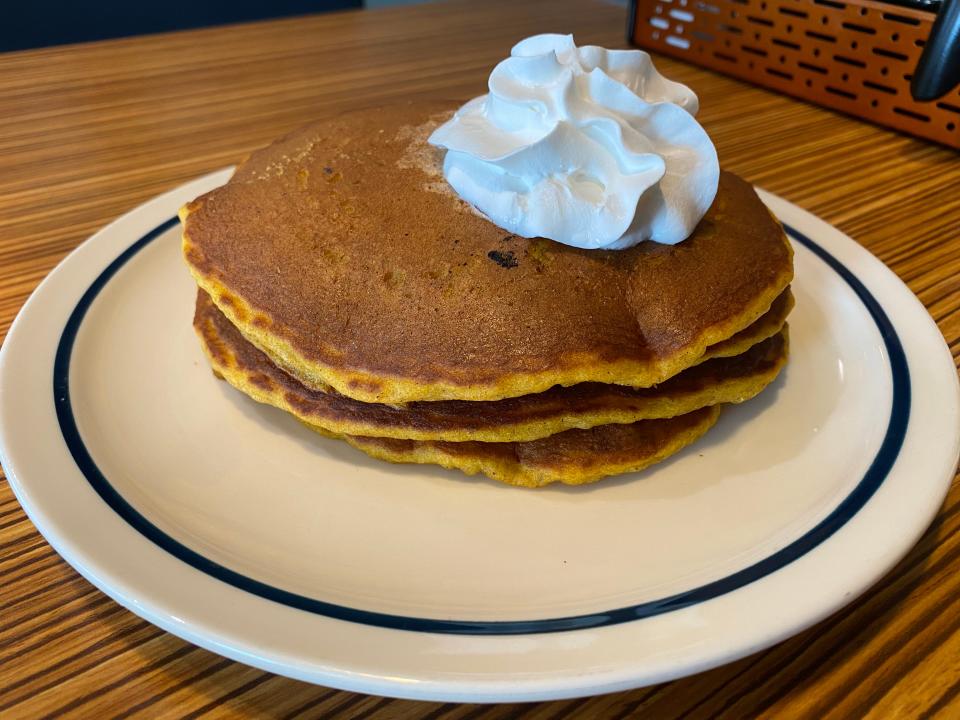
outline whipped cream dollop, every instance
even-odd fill
[[[543,237],[581,248],[620,249],[648,239],[673,245],[687,238],[715,199],[720,171],[714,146],[694,116],[698,108],[698,98],[689,88],[660,76],[647,53],[638,50],[612,51],[596,46],[577,47],[571,35],[544,34],[527,38],[513,47],[509,58],[496,65],[488,80],[489,93],[468,102],[430,136],[429,143],[446,150],[442,173],[459,196],[505,230],[526,237]]]

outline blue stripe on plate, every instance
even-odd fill
[[[851,519],[881,486],[899,454],[909,421],[911,390],[908,365],[899,337],[881,305],[853,273],[811,239],[787,225],[787,233],[821,259],[847,282],[864,304],[879,329],[888,354],[893,381],[892,404],[888,427],[877,455],[859,484],[826,518],[794,542],[761,561],[721,579],[669,597],[592,614],[537,620],[480,621],[422,618],[379,613],[330,603],[276,588],[236,572],[201,555],[166,534],[137,511],[113,487],[94,462],[79,433],[72,410],[69,385],[70,360],[75,340],[90,304],[113,276],[140,250],[178,223],[173,217],[136,241],[99,275],[78,302],[65,327],[55,356],[53,386],[57,415],[65,441],[77,465],[100,497],[129,524],[158,546],[198,570],[242,590],[285,605],[332,618],[379,627],[431,633],[482,635],[504,635],[558,632],[613,625],[662,614],[716,598],[762,578],[786,566],[818,546]]]

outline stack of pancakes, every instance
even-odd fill
[[[722,405],[751,399],[776,377],[788,357],[786,317],[791,309],[792,252],[783,231],[746,182],[723,172],[716,200],[691,237],[674,247],[649,242],[621,251],[584,250],[509,234],[479,215],[448,188],[440,173],[442,160],[425,140],[450,107],[422,103],[345,114],[304,128],[257,153],[240,166],[228,184],[189,203],[182,211],[184,256],[199,286],[194,324],[216,374],[253,399],[283,409],[322,434],[341,438],[371,456],[394,462],[433,463],[517,485],[579,484],[653,465],[695,440],[715,423]]]

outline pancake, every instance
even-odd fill
[[[449,105],[420,103],[349,113],[315,123],[256,153],[240,166],[228,184],[189,203],[181,210],[184,256],[196,280],[243,335],[301,383],[318,390],[330,386],[343,395],[367,402],[396,403],[430,400],[497,400],[590,381],[648,388],[695,364],[709,346],[728,339],[763,315],[792,279],[792,252],[786,236],[747,182],[722,172],[716,200],[691,237],[674,247],[648,242],[620,251],[581,250],[539,238],[527,239],[507,233],[483,218],[452,193],[439,173],[439,156],[425,142],[430,130],[449,113]]]
[[[203,291],[198,292],[194,325],[215,373],[251,398],[289,412],[306,423],[335,434],[421,440],[504,442],[535,440],[574,428],[587,428],[611,423],[628,424],[641,420],[672,417],[720,403],[739,403],[755,396],[775,378],[787,359],[786,329],[734,357],[713,359],[682,372],[654,388],[640,389],[595,383],[584,383],[569,387],[557,386],[543,393],[495,401],[449,401],[413,402],[402,407],[357,401],[334,392],[310,390],[271,363],[268,357],[243,338]]]
[[[557,483],[580,485],[594,482],[610,475],[640,471],[671,456],[696,440],[714,425],[720,414],[720,406],[711,406],[669,419],[645,420],[629,424],[607,425],[581,430],[570,430],[538,440],[526,442],[439,442],[348,436],[340,436],[315,426],[310,428],[324,435],[340,438],[372,457],[394,463],[436,464],[449,469],[457,469],[469,475],[481,473],[490,478],[507,484],[532,488]]]
[[[789,286],[774,301],[768,310],[759,318],[747,327],[725,340],[707,347],[703,355],[694,362],[693,366],[714,358],[730,357],[742,354],[755,345],[779,333],[785,324],[788,316],[796,303]]]
[[[758,343],[779,333],[794,305],[793,295],[788,287],[773,303],[766,313],[749,326],[722,342],[709,346],[701,357],[696,361],[695,365],[714,358],[729,357],[741,354]],[[204,332],[198,323],[202,321],[201,315],[214,319],[216,324],[229,323],[204,290],[198,290],[197,311],[194,322],[195,327],[202,340],[205,334],[215,338],[218,332],[214,326]],[[316,388],[310,388],[321,392],[337,392],[327,385]],[[408,404],[391,404],[397,408]],[[229,332],[238,332],[234,327]]]

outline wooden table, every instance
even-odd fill
[[[101,226],[150,197],[209,171],[233,163],[249,151],[322,113],[399,98],[438,97],[462,100],[481,93],[489,70],[518,38],[541,31],[575,32],[580,44],[624,45],[625,10],[612,4],[562,0],[534,4],[510,0],[495,3],[431,4],[385,11],[362,11],[0,55],[0,337],[28,295],[63,256]],[[556,703],[485,707],[406,702],[330,690],[263,673],[196,648],[144,622],[92,587],[58,557],[25,517],[5,480],[0,480],[0,716],[158,716],[413,718],[563,718],[576,711],[587,717],[625,717],[644,710],[652,717],[837,716],[960,716],[960,496],[956,483],[939,517],[913,552],[868,595],[818,626],[768,651],[695,677],[627,693]],[[723,166],[831,221],[872,250],[906,281],[936,319],[956,358],[960,347],[960,157],[955,153],[672,61],[658,61],[667,75],[691,85],[701,97],[701,120],[715,140]]]

